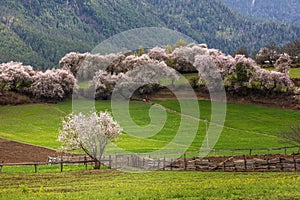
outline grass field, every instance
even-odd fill
[[[10,167],[3,167],[3,172],[0,176],[0,199],[52,199],[193,199],[300,199],[300,178],[299,173],[218,173],[159,171],[144,173],[127,173],[119,171],[103,169],[99,171],[93,171],[91,165],[86,172],[83,165],[65,166],[63,173],[59,173],[59,165],[38,166],[38,173],[34,174],[34,166]],[[233,104],[229,103],[227,109],[227,115],[224,128],[220,138],[215,148],[221,149],[271,147],[279,147],[285,145],[280,143],[277,134],[291,123],[300,120],[300,112],[248,105]],[[45,104],[14,106],[0,106],[0,137],[56,149],[60,146],[57,137],[62,118],[73,110],[71,100],[57,104]],[[127,150],[135,152],[149,152],[164,147],[175,137],[180,121],[180,112],[187,115],[191,113],[181,111],[178,102],[167,100],[169,101],[156,101],[156,103],[179,113],[167,112],[167,120],[162,130],[157,134],[145,139],[134,137],[128,134],[124,134],[119,138],[117,145]],[[197,134],[188,151],[198,151],[204,138],[205,128],[204,119],[210,119],[211,105],[210,101],[199,101],[200,111],[200,116],[193,116],[187,117],[191,124],[200,121]],[[151,105],[135,101],[130,103],[130,113],[135,122],[143,127],[151,121],[148,114]],[[97,110],[110,110],[110,101],[97,101],[96,106]],[[88,103],[80,102],[81,109],[87,107]],[[189,105],[190,101],[186,100],[185,104]],[[193,130],[187,127],[186,131]],[[252,152],[256,153],[268,153],[266,152]]]
[[[227,109],[227,115],[224,128],[220,138],[215,147],[217,149],[256,148],[281,147],[285,145],[280,142],[277,135],[281,130],[288,127],[290,123],[299,121],[300,117],[300,112],[295,111],[261,107],[260,106],[231,104],[229,103]],[[61,145],[57,140],[58,131],[61,125],[61,121],[66,114],[71,112],[72,108],[71,100],[57,104],[32,105],[12,106],[0,106],[0,137],[56,149]],[[180,115],[171,112],[167,112],[167,121],[161,131],[157,134],[151,137],[144,139],[125,134],[119,138],[117,145],[127,150],[137,152],[149,152],[163,147],[173,139],[177,132],[180,121]],[[140,125],[145,125],[149,123],[150,119],[148,113],[150,105],[140,102],[131,102],[130,112],[133,119]],[[200,121],[196,137],[188,151],[198,151],[201,145],[205,135],[205,123]],[[199,101],[200,109],[200,116],[191,116],[202,119],[210,119],[210,101]],[[157,101],[157,103],[173,110],[180,112],[178,101],[167,101]],[[99,110],[110,110],[110,101],[97,101],[95,107]],[[266,152],[253,152],[256,153],[268,153]],[[186,131],[191,130],[187,126]],[[191,123],[193,119],[188,119]]]
[[[104,199],[296,199],[300,198],[300,178],[298,173],[210,173],[188,172],[155,172],[138,174],[126,173],[110,170],[102,170],[100,171],[77,171],[61,173],[21,174],[5,174],[1,175],[0,190],[0,199]]]
[[[290,68],[289,74],[291,78],[300,78],[300,68]],[[269,67],[265,69],[269,70],[275,70],[275,69],[271,67]]]
[[[300,78],[300,68],[291,68],[290,70],[290,74],[291,78]]]

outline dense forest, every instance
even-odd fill
[[[220,0],[241,14],[245,16],[253,18],[259,20],[267,20],[285,23],[296,24],[300,24],[300,13],[299,15],[300,1],[298,0]]]
[[[11,1],[0,0],[0,62],[19,61],[42,69],[56,67],[60,58],[70,51],[83,52],[90,51],[100,42],[107,38],[123,31],[141,27],[165,27],[179,31],[191,37],[200,43],[206,43],[212,48],[217,48],[226,53],[231,53],[241,47],[246,47],[248,51],[257,50],[271,43],[282,44],[293,41],[300,38],[300,26],[288,25],[272,22],[257,22],[243,17],[218,0],[124,0],[120,1],[110,0],[61,0],[49,1],[37,0]]]

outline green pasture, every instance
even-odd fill
[[[289,73],[290,77],[293,78],[300,78],[300,68],[290,68]],[[196,73],[188,73],[186,74],[182,74],[184,78],[185,77],[188,80],[193,77],[197,77],[199,75]],[[182,84],[185,83],[183,78],[180,78],[177,82],[178,84]],[[171,83],[171,81],[169,80],[164,80],[166,81],[162,83],[167,83],[164,85],[170,85]],[[268,67],[263,69],[271,70],[269,71],[274,70],[274,71],[276,70],[272,67]]]
[[[288,128],[290,124],[300,120],[300,112],[290,110],[286,110],[250,105],[244,105],[228,103],[227,108],[227,114],[223,130],[215,149],[226,150],[241,148],[258,148],[283,147],[289,144],[283,144],[277,136],[281,130]],[[57,139],[62,120],[66,115],[72,111],[72,101],[68,101],[55,104],[43,104],[12,106],[0,106],[0,137],[55,149],[59,148],[60,144]],[[181,121],[179,101],[173,100],[166,100],[154,102],[179,113],[167,111],[167,120],[158,133],[148,138],[141,138],[125,133],[121,135],[117,142],[117,146],[132,152],[149,152],[160,149],[164,147],[171,142],[176,135]],[[182,118],[192,126],[186,126],[184,131],[188,133],[195,128],[193,125],[199,123],[197,133],[188,151],[198,151],[205,137],[205,118],[210,122],[211,105],[210,101],[199,101],[200,111],[200,116],[188,116],[189,112],[181,111],[186,115]],[[130,103],[130,117],[140,126],[138,130],[142,130],[150,123],[149,110],[152,106],[142,102],[134,101]],[[111,110],[110,101],[97,101],[96,106],[97,110]],[[88,106],[88,102],[82,102],[78,104],[83,109]],[[264,151],[253,153],[269,153]],[[188,106],[189,100],[185,101]],[[160,128],[153,126],[153,129]]]
[[[99,171],[75,171],[60,173],[17,174],[11,174],[9,173],[0,175],[0,199],[37,199],[41,200],[46,199],[300,199],[300,178],[298,173],[214,173],[192,172],[171,172],[163,171],[144,173],[126,173],[113,170],[101,170]]]
[[[300,78],[300,68],[290,68],[289,73],[290,77],[293,78]],[[272,70],[276,70],[274,68],[270,67],[266,68],[264,68],[271,71]]]
[[[300,78],[300,68],[291,68],[290,70],[290,74],[291,78]]]

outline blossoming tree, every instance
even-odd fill
[[[36,73],[31,66],[25,66],[21,63],[17,62],[8,62],[10,63],[6,63],[0,64],[0,91],[6,90],[8,91],[23,92],[27,92],[28,87],[29,87],[34,80],[33,76],[36,74]]]
[[[121,127],[119,125],[108,112],[102,112],[98,113],[94,111],[89,114],[81,114],[83,113],[76,114],[72,113],[65,117],[62,123],[62,128],[58,137],[58,140],[63,143],[62,148],[65,151],[82,150],[91,158],[95,161],[95,169],[100,169],[102,155],[103,155],[105,148],[110,141],[115,141],[122,131]]]
[[[279,58],[276,61],[274,66],[277,71],[283,73],[289,74],[289,72],[292,61],[289,55],[285,53],[283,54],[281,54]]]
[[[61,100],[71,93],[76,83],[76,80],[71,72],[66,70],[60,69],[54,69],[52,70],[48,70],[45,72],[37,72],[33,78],[34,80],[29,89],[32,95],[33,95],[38,98],[42,99],[51,100]]]

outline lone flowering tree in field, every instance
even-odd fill
[[[62,128],[58,137],[58,140],[63,143],[62,147],[61,147],[63,151],[83,150],[87,155],[95,161],[95,169],[100,169],[102,155],[103,155],[105,148],[110,141],[115,141],[122,131],[120,126],[112,117],[108,112],[102,112],[98,113],[94,111],[89,114],[81,114],[83,113],[76,114],[72,113],[65,117],[62,123]]]

